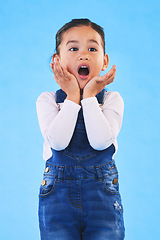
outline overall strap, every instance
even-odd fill
[[[65,92],[61,89],[60,89],[56,91],[55,96],[56,103],[61,103],[65,101],[63,100],[65,100],[67,96]]]
[[[65,100],[67,96],[65,92],[61,89],[60,89],[56,91],[55,97],[56,103],[61,103],[65,101],[63,100]],[[106,91],[104,88],[101,92],[96,95],[96,97],[98,101],[99,104],[103,104],[104,96]]]
[[[96,97],[98,101],[99,104],[103,104],[104,98],[104,97],[106,90],[104,89],[96,95]]]

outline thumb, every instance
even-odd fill
[[[53,71],[53,63],[50,63],[50,66]]]

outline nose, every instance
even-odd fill
[[[85,50],[84,50],[80,52],[79,56],[79,60],[89,60],[88,52]]]
[[[89,58],[87,57],[80,57],[79,60],[89,60]]]

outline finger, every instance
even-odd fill
[[[110,76],[106,81],[106,85],[107,85],[113,82],[114,81],[116,72]]]
[[[116,72],[116,68],[114,67],[112,67],[111,70],[104,75],[99,77],[100,82],[101,81],[105,81],[111,78],[113,78],[114,80]]]
[[[54,73],[54,64],[52,63],[50,63],[50,66],[53,73]]]
[[[61,77],[63,77],[63,74],[62,67],[61,67],[59,62],[57,60],[55,64],[55,68],[57,72],[57,74]]]
[[[113,82],[115,78],[115,73],[113,74],[104,81],[105,84],[107,85]]]
[[[54,63],[53,68],[53,72],[56,79],[58,80],[60,77],[59,73],[58,73],[56,65]]]
[[[114,69],[113,73],[108,77],[108,81],[110,79],[114,80],[116,73],[116,69]]]
[[[62,81],[63,80],[64,82],[65,78],[62,70],[62,67],[61,67],[59,62],[57,60],[54,65],[53,71],[55,76],[57,79],[57,81]]]
[[[107,77],[111,77],[116,71],[116,65],[113,65],[109,72],[107,73],[106,74]]]
[[[108,76],[108,80],[109,79],[115,78],[116,72],[116,70],[115,70]]]
[[[113,74],[108,76],[106,73],[104,76],[100,76],[97,78],[96,79],[96,83],[98,84],[102,84],[102,86],[108,85],[109,84],[114,81],[115,76],[116,72],[115,70],[114,73],[111,73]]]
[[[66,68],[62,66],[61,66],[64,77],[68,78],[68,72]]]
[[[62,71],[64,76],[66,79],[70,79],[70,78],[72,74],[70,73],[69,72],[66,68],[67,67],[60,66],[62,67]]]
[[[53,63],[50,63],[50,66],[53,72]]]

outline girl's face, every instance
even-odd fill
[[[58,58],[61,65],[67,68],[68,71],[75,76],[78,82],[81,89],[83,89],[86,84],[94,77],[99,75],[101,71],[106,69],[108,65],[109,60],[108,55],[104,53],[101,36],[93,29],[89,26],[80,26],[71,28],[63,34],[61,43],[59,49],[60,54],[55,56]]]

